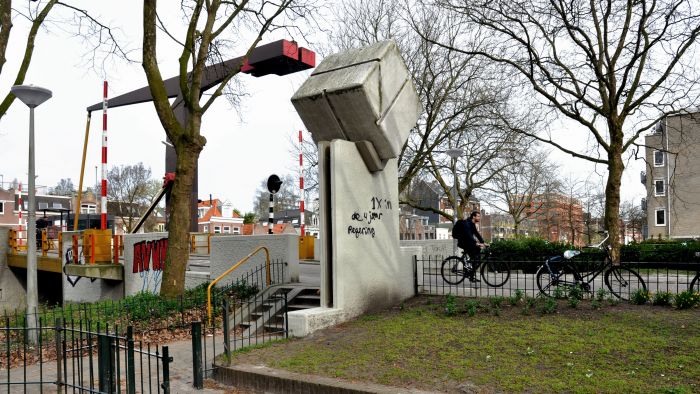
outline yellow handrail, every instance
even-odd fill
[[[266,255],[266,283],[269,288],[271,283],[270,264],[270,256],[269,249],[264,246],[259,246],[255,250],[239,261],[229,269],[214,280],[210,284],[207,289],[207,306],[209,323],[211,324],[212,315],[211,310],[211,289],[216,283],[239,267],[243,263],[249,259],[261,250],[264,250]]]

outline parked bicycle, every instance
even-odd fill
[[[611,248],[608,243],[609,237],[608,231],[604,231],[605,238],[598,244],[589,246],[589,248],[597,248],[604,252],[602,260],[591,271],[582,271],[575,269],[570,260],[582,252],[575,250],[567,250],[561,255],[550,258],[537,270],[536,277],[538,289],[545,296],[554,297],[558,293],[564,295],[573,287],[578,286],[584,291],[592,293],[592,283],[599,275],[603,274],[605,285],[614,296],[627,301],[632,294],[639,290],[646,290],[646,284],[637,272],[629,268],[617,265],[613,265],[610,253]]]
[[[508,262],[504,261],[497,261],[493,259],[489,248],[487,247],[482,252],[481,260],[475,264],[463,250],[461,256],[450,256],[443,260],[441,268],[441,274],[445,282],[454,285],[458,285],[468,278],[473,282],[479,281],[475,278],[478,271],[481,277],[486,284],[493,287],[500,287],[504,285],[510,277],[510,267]]]

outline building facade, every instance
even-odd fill
[[[534,222],[539,236],[551,242],[563,242],[570,243],[576,246],[583,246],[585,243],[585,226],[583,209],[581,203],[578,199],[568,196],[556,193],[543,193],[545,194],[534,195],[531,203],[528,209],[528,217]]]
[[[642,180],[646,187],[647,194],[642,206],[646,211],[647,217],[646,235],[650,238],[668,238],[683,239],[700,238],[700,113],[696,112],[668,116],[656,126],[653,133],[645,136],[645,150],[646,170],[642,175]]]

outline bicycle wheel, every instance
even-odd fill
[[[446,282],[452,285],[457,285],[464,281],[465,277],[465,264],[461,257],[455,256],[451,256],[443,260],[441,268],[441,274],[445,282]]]
[[[700,293],[700,274],[697,274],[691,283],[689,289],[691,292],[696,293]]]
[[[536,273],[536,280],[538,288],[541,294],[548,297],[557,298],[562,298],[567,296],[569,289],[578,283],[571,267],[567,265],[555,266],[550,265],[552,272],[548,270],[546,265],[542,265]]]
[[[486,261],[482,262],[480,272],[482,278],[489,286],[496,287],[501,287],[510,279],[510,264],[506,261],[498,261],[487,259]]]
[[[606,285],[613,295],[623,300],[629,300],[632,294],[640,290],[646,290],[646,286],[641,276],[634,271],[625,267],[615,266],[606,271],[604,279]]]

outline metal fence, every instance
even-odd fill
[[[285,297],[273,317],[268,305],[280,302],[274,294],[283,283],[287,263],[276,261],[271,264],[272,288],[266,287],[266,266],[262,265],[216,289],[211,295],[215,313],[211,322],[207,318],[205,285],[172,301],[151,295],[91,304],[70,304],[62,308],[43,308],[29,314],[24,311],[17,311],[0,316],[0,393],[23,392],[111,392],[122,393],[169,392],[169,364],[172,360],[167,346],[134,339],[134,335],[162,329],[189,331],[192,342],[192,368],[195,388],[203,389],[203,378],[212,376],[217,355],[223,352],[225,360],[230,359],[230,353],[241,348],[286,337],[287,328],[273,332],[259,317],[263,315],[286,321],[287,302]],[[241,309],[249,310],[254,317],[242,321]],[[39,326],[30,329],[28,321],[36,321]]]
[[[31,392],[57,392],[122,393],[170,393],[169,365],[172,360],[169,355],[168,347],[134,340],[132,327],[126,327],[126,336],[121,336],[117,327],[93,325],[89,322],[64,322],[57,320],[49,326],[41,318],[37,328],[11,327],[8,319],[0,330],[2,337],[0,367],[0,393]]]
[[[480,282],[473,282],[468,279],[457,285],[452,285],[444,281],[441,272],[443,256],[428,256],[423,258],[415,257],[414,262],[414,268],[415,278],[414,282],[416,293],[439,295],[451,294],[468,297],[490,297],[499,296],[508,297],[514,295],[517,290],[530,297],[535,297],[540,294],[536,274],[538,268],[544,263],[544,259],[537,261],[530,261],[508,260],[510,267],[509,273],[510,277],[502,287],[492,287],[485,283],[478,273],[476,277]],[[694,284],[693,291],[700,291],[700,264],[695,262],[678,262],[670,263],[648,262],[622,262],[621,266],[633,270],[641,277],[647,289],[653,293],[663,292],[678,293],[690,289],[690,284]],[[584,281],[589,281],[588,296],[594,295],[599,289],[609,290],[604,281],[604,272],[592,279],[593,269],[600,263],[593,261],[577,261],[576,267],[583,276]],[[625,272],[623,276],[626,280],[633,280],[632,274]],[[629,293],[621,294],[627,298]],[[505,273],[497,273],[496,275],[505,275]]]

